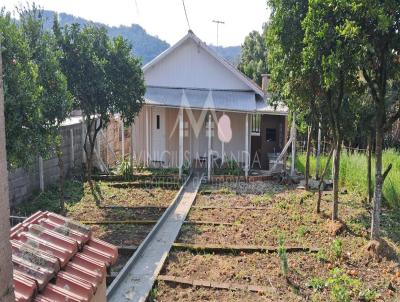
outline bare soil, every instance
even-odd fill
[[[196,220],[234,223],[232,226],[184,225],[177,242],[197,244],[252,245],[278,246],[278,238],[284,238],[284,246],[302,246],[319,248],[319,253],[309,253],[301,252],[287,253],[289,271],[286,279],[281,268],[282,262],[277,254],[253,253],[227,254],[193,253],[185,251],[175,251],[170,253],[162,274],[202,280],[264,286],[271,288],[271,292],[263,296],[251,293],[178,286],[162,282],[154,289],[153,301],[349,301],[400,301],[400,291],[399,240],[400,223],[395,215],[384,210],[383,228],[384,238],[391,255],[390,259],[372,257],[366,249],[368,241],[369,216],[368,207],[360,197],[351,193],[340,195],[339,215],[343,226],[339,232],[331,232],[332,226],[329,218],[331,211],[331,194],[324,194],[321,214],[314,213],[317,194],[271,183],[261,185],[257,192],[253,184],[242,183],[232,189],[232,184],[213,186],[203,186],[194,205],[223,207],[219,209],[191,209],[187,220]],[[264,208],[255,210],[231,209],[238,206],[259,206]],[[339,299],[342,292],[345,298]]]
[[[159,280],[156,289],[152,293],[152,297],[148,300],[153,301],[164,302],[187,301],[209,301],[222,302],[245,301],[262,302],[268,301],[272,301],[265,297],[258,294],[246,291],[214,290],[216,289],[204,288],[186,287],[184,286],[167,283],[160,281]]]

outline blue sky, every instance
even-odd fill
[[[148,33],[155,35],[172,44],[179,40],[186,33],[188,28],[181,0],[114,0],[110,1],[100,0],[35,0],[36,4],[46,9],[69,13],[81,17],[110,25],[129,25],[133,23],[140,24]],[[216,19],[225,21],[225,25],[220,25],[219,44],[225,46],[240,45],[248,33],[253,30],[261,30],[263,23],[268,20],[267,0],[185,0],[190,24],[193,31],[204,41],[208,43],[216,44],[216,25],[210,21]],[[2,0],[0,5],[10,11],[27,1],[16,0]]]

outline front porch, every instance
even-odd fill
[[[287,132],[286,117],[281,115],[259,114],[255,115],[250,112],[239,112],[216,110],[206,110],[186,108],[177,108],[145,105],[134,126],[134,133],[136,146],[132,146],[136,164],[151,167],[178,167],[181,175],[183,167],[190,167],[194,169],[204,169],[209,179],[214,170],[235,162],[242,169],[244,176],[248,177],[251,169],[258,170],[258,175],[263,170],[269,170],[271,161],[277,157],[286,142]]]

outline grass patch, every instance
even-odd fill
[[[362,153],[351,153],[343,152],[341,155],[340,180],[340,185],[345,187],[348,189],[360,194],[365,198],[368,196],[367,165],[367,156]],[[384,170],[390,163],[394,166],[384,182],[383,194],[386,205],[392,208],[400,208],[400,153],[392,149],[388,150],[385,150],[383,154],[383,164]],[[296,161],[296,167],[299,171],[304,173],[306,154],[298,154]],[[315,176],[316,166],[316,158],[312,156],[310,163],[310,174]],[[327,160],[327,156],[321,156],[321,167],[325,166]],[[372,175],[375,175],[375,161],[373,158],[372,169]],[[331,178],[331,169],[328,169],[327,174],[327,178]]]

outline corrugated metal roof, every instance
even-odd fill
[[[12,258],[14,269],[14,285],[16,301],[89,301],[94,297],[99,286],[104,284],[106,273],[106,268],[115,263],[119,252],[116,247],[105,242],[92,237],[90,228],[59,215],[49,212],[43,212],[39,211],[11,229],[10,240],[12,247]]]
[[[180,89],[156,87],[148,87],[146,91],[145,98],[147,104],[153,105],[177,107],[201,109],[209,109],[233,111],[254,112],[256,109],[255,92],[237,91],[205,90],[193,89]]]
[[[258,100],[256,103],[256,107],[257,107],[256,111],[261,114],[263,113],[267,114],[286,115],[288,114],[288,108],[285,106],[281,105],[277,105],[276,107],[269,104],[265,101],[261,100]]]

